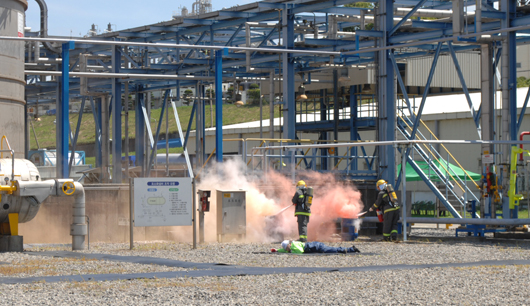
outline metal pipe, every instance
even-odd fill
[[[530,135],[530,131],[525,131],[520,133],[520,138],[521,142],[523,140],[523,136],[528,135]],[[523,161],[523,153],[521,153],[520,156],[520,161]],[[520,148],[523,149],[523,144],[520,144]]]
[[[530,219],[499,219],[477,218],[444,218],[410,217],[412,218],[407,218],[407,222],[416,224],[420,223],[437,224],[465,224],[488,225],[505,225],[510,226],[519,225],[530,224]],[[367,222],[378,223],[379,221],[377,217],[366,217],[362,218],[363,222]],[[400,218],[399,222],[403,221]]]
[[[87,234],[87,230],[85,208],[85,192],[83,187],[81,183],[77,182],[73,182],[75,189],[74,194],[73,217],[73,223],[71,224],[72,250],[84,250],[85,237]],[[61,181],[57,181],[58,184]]]
[[[36,1],[40,8],[40,37],[43,38],[47,38],[48,34],[48,9],[46,4],[44,0],[36,0]],[[44,44],[45,48],[54,53],[59,54],[61,53],[61,48],[54,48],[51,44],[50,42],[43,41],[43,46]],[[36,57],[37,59],[38,57],[38,53]]]
[[[451,10],[445,10],[425,9],[419,9],[410,17],[422,17],[435,18],[452,17],[453,13]],[[404,16],[408,14],[412,9],[410,8],[395,8],[394,11],[394,16]]]
[[[530,141],[496,141],[474,140],[398,140],[396,141],[363,141],[344,143],[323,144],[305,145],[284,145],[260,147],[254,147],[253,149],[260,150],[283,149],[281,150],[297,149],[320,148],[345,147],[374,146],[390,145],[421,144],[526,144],[530,145]]]
[[[125,157],[126,161],[125,166],[125,174],[126,178],[124,179],[128,180],[129,176],[129,83],[128,81],[124,83],[124,98],[125,106],[124,123],[125,145]]]
[[[250,27],[249,23],[245,23],[245,35],[246,47],[251,47],[251,38]],[[251,65],[251,51],[246,51],[246,72],[250,72],[252,70]]]
[[[276,72],[272,68],[269,74],[270,87],[269,98],[269,117],[270,115],[269,122],[269,136],[270,138],[274,138],[274,110],[275,94],[274,73]]]
[[[421,45],[432,43],[451,41],[455,39],[452,35],[449,37],[444,37],[433,39],[427,40],[423,40],[409,43],[397,44],[392,45],[388,46],[370,48],[340,53],[343,55],[348,55],[379,51],[384,50],[396,49]],[[457,37],[462,38],[468,38],[479,37],[483,35],[488,35],[504,33],[523,30],[530,29],[530,25],[511,27],[502,29],[486,31],[478,33],[474,33],[463,35],[457,35]],[[0,39],[4,39],[1,36]]]
[[[0,36],[0,40],[10,40],[33,41],[54,42],[58,42],[62,43],[71,42],[82,44],[107,45],[112,46],[116,45],[119,46],[135,46],[167,48],[173,48],[178,47],[182,49],[204,49],[221,50],[225,49],[233,51],[253,51],[260,52],[277,53],[281,54],[286,53],[291,53],[326,56],[340,56],[341,52],[329,51],[315,51],[307,50],[285,49],[264,48],[242,47],[221,46],[207,45],[193,45],[181,44],[177,45],[168,43],[150,43],[134,42],[102,41],[94,40],[72,39],[50,38],[11,37],[4,36]]]
[[[129,190],[129,185],[127,184],[107,184],[105,185],[110,185],[113,187],[93,186],[84,186],[84,190],[87,191],[97,191],[110,190],[114,191]]]
[[[476,7],[475,12],[475,32],[481,32],[482,30],[482,1],[484,0],[476,0],[475,3]]]
[[[87,249],[90,250],[90,238],[89,231],[90,233],[89,228],[89,217],[88,215],[84,216],[86,217],[87,229]]]
[[[134,204],[133,206],[134,200],[134,190],[133,192],[134,186],[134,178],[129,178],[129,221],[130,249],[131,251],[134,247],[134,234],[133,230],[134,214]]]
[[[185,76],[172,75],[154,74],[141,74],[119,73],[106,73],[84,72],[69,72],[69,75],[73,77],[103,78],[119,78],[126,79],[130,78],[135,79],[160,79],[183,80],[198,80],[196,79],[213,81],[215,77],[199,76],[191,76],[193,75]],[[59,71],[51,71],[29,70],[25,70],[25,75],[42,75],[59,76],[63,73]]]
[[[280,27],[276,24],[261,23],[257,22],[247,22],[245,23],[253,27],[266,28],[278,28]]]
[[[401,178],[403,179],[401,180],[402,186],[402,217],[401,217],[404,221],[402,225],[403,241],[407,241],[407,216],[408,208],[407,210],[406,191],[406,170],[407,148],[408,147],[404,146],[401,151],[402,159],[401,167],[402,173]]]

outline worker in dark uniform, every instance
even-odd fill
[[[311,212],[310,207],[312,200],[312,196],[308,197],[306,184],[302,179],[296,184],[296,192],[292,199],[293,205],[296,205],[295,210],[295,217],[297,217],[299,237],[298,241],[305,242],[307,241],[307,229]]]
[[[400,206],[399,208],[397,201],[392,200],[392,195],[388,192],[387,187],[387,182],[383,180],[379,180],[376,184],[376,188],[379,192],[375,203],[370,207],[369,211],[373,211],[375,209],[373,208],[382,210],[383,214],[383,231],[384,241],[397,241],[399,213]]]

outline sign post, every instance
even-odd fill
[[[133,178],[129,178],[129,186],[130,210],[129,222],[130,230],[130,249],[131,251],[134,247],[133,238],[133,230],[134,210],[134,180]]]

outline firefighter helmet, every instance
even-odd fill
[[[298,182],[296,186],[297,187],[303,186],[307,186],[305,182],[302,180],[298,181]]]
[[[386,183],[386,181],[381,179],[382,180],[378,180],[376,183],[376,189],[380,190],[379,187],[381,185],[387,184]]]

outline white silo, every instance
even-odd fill
[[[20,41],[1,41],[0,46],[0,82],[0,135],[6,135],[10,142],[11,148],[17,152],[17,158],[24,158],[24,108],[25,104],[24,95],[25,86],[24,67],[24,42]],[[20,37],[24,37],[25,14],[28,4],[26,0],[2,0],[0,3],[0,36]]]

